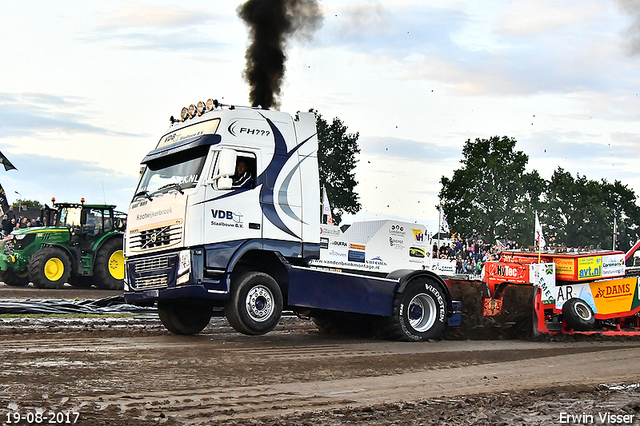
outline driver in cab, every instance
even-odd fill
[[[253,185],[253,179],[252,175],[248,169],[248,166],[246,160],[239,158],[236,165],[236,172],[233,178],[233,182],[232,187],[236,189],[250,189]]]

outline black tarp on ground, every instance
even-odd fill
[[[120,295],[96,300],[80,300],[76,301],[70,300],[0,300],[0,314],[119,314],[157,314],[157,309],[154,307],[141,307],[125,303],[124,296]]]

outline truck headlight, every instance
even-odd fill
[[[124,273],[124,277],[123,281],[124,291],[130,291],[128,276],[128,265],[126,261],[125,262]]]
[[[177,274],[177,284],[182,284],[188,281],[190,277],[191,261],[191,250],[184,250],[179,253],[178,260],[179,264]]]

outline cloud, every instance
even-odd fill
[[[511,36],[533,36],[537,37],[551,33],[560,32],[572,27],[582,25],[587,22],[602,18],[602,7],[594,3],[583,2],[577,6],[568,4],[559,4],[555,1],[540,0],[535,2],[513,2],[508,9],[497,17],[497,30]]]
[[[369,2],[350,6],[327,8],[324,28],[321,35],[317,37],[318,43],[324,46],[343,46],[352,51],[375,54],[390,54],[397,57],[402,57],[417,52],[437,52],[443,55],[457,56],[459,49],[452,40],[452,36],[463,26],[468,18],[466,14],[456,9],[431,8],[423,6],[405,5],[401,3],[384,4],[377,2]]]
[[[1,172],[0,181],[7,194],[10,201],[21,196],[26,199],[36,200],[42,203],[48,202],[53,196],[59,201],[78,201],[83,197],[89,202],[100,203],[104,202],[116,204],[120,210],[126,211],[128,203],[137,183],[135,174],[129,175],[98,166],[96,162],[72,160],[48,156],[4,153],[18,167],[18,171]],[[14,193],[18,190],[20,195]]]
[[[328,8],[325,28],[320,38],[325,43],[343,48],[360,55],[369,55],[409,80],[428,80],[440,82],[454,95],[470,95],[525,96],[542,93],[574,93],[588,88],[592,90],[613,89],[635,82],[637,65],[629,63],[616,67],[610,67],[621,55],[619,30],[621,25],[620,16],[611,5],[594,2],[558,6],[555,2],[515,2],[509,3],[504,12],[496,14],[475,11],[472,6],[450,3],[447,7],[435,8],[426,4],[384,3],[361,3],[356,7]],[[640,0],[625,0],[637,4]],[[640,35],[640,23],[636,34]]]
[[[359,142],[362,156],[381,156],[391,160],[392,159],[428,160],[433,161],[457,158],[461,156],[461,147],[455,146],[444,146],[433,143],[389,137],[362,137]]]
[[[109,33],[93,36],[86,41],[97,42],[108,42],[113,45],[113,49],[126,50],[146,50],[169,51],[204,50],[215,52],[228,44],[214,40],[210,35],[196,30],[182,30],[162,34],[155,32],[128,31]]]
[[[123,136],[134,137],[147,136],[114,131],[109,129],[92,125],[87,123],[92,117],[85,112],[78,112],[77,110],[85,111],[86,106],[83,99],[72,97],[63,97],[42,93],[0,93],[0,116],[3,120],[2,126],[3,130],[0,134],[0,138],[6,138],[18,136],[23,137],[45,132],[80,133],[87,133],[114,136]]]
[[[103,20],[103,24],[98,27],[101,30],[109,30],[139,28],[144,28],[157,29],[168,28],[173,29],[181,27],[189,27],[197,25],[205,25],[219,21],[220,17],[201,9],[190,9],[180,5],[173,5],[151,4],[136,2],[127,2],[118,7],[113,13]]]
[[[122,7],[115,10],[102,21],[89,35],[85,36],[85,41],[93,43],[107,43],[120,50],[146,50],[169,51],[202,50],[216,51],[228,43],[216,40],[216,28],[223,23],[223,17],[203,10],[187,8],[179,5],[165,5],[128,2]]]

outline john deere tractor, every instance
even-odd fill
[[[0,279],[6,284],[12,286],[24,286],[31,282],[38,288],[60,288],[66,283],[79,287],[89,287],[93,285],[102,289],[122,289],[124,276],[123,237],[126,224],[126,214],[115,210],[115,205],[92,204],[78,203],[54,203],[54,207],[45,206],[41,213],[45,226],[19,229],[14,231],[0,243]]]

